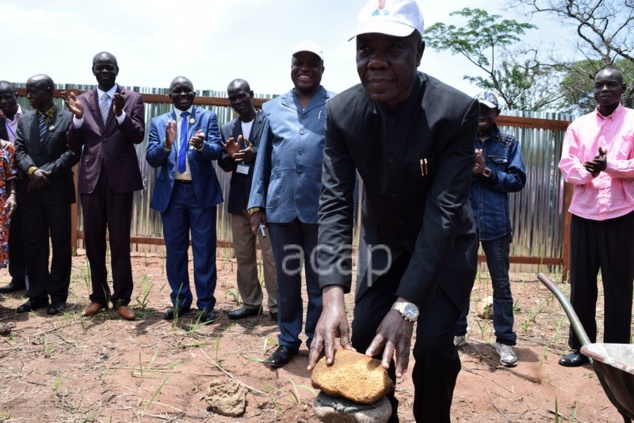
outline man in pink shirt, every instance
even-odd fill
[[[621,71],[613,68],[606,68],[595,74],[594,97],[598,104],[596,110],[575,120],[569,127],[566,133],[559,167],[566,181],[574,185],[573,197],[569,210],[572,215],[570,231],[571,259],[570,264],[571,302],[584,328],[592,342],[596,342],[597,326],[595,316],[597,296],[597,276],[600,268],[602,277],[605,304],[604,343],[630,343],[634,269],[634,237],[630,235],[634,229],[634,110],[623,107],[620,103],[620,99],[626,88]],[[569,346],[575,351],[559,359],[559,365],[570,367],[581,366],[589,360],[579,352],[581,346],[580,342],[571,329],[569,337]]]

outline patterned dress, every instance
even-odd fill
[[[4,147],[0,149],[0,269],[8,267],[9,257],[9,230],[10,218],[7,209],[5,209],[6,202],[10,194],[9,189],[9,179],[17,175],[17,170],[15,160],[15,150],[13,144],[6,143]]]

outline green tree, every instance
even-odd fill
[[[560,65],[564,73],[560,86],[563,97],[558,105],[558,109],[564,112],[577,114],[578,115],[588,113],[596,107],[596,103],[593,92],[594,78],[597,72],[605,67],[605,63],[600,59],[578,61],[573,63]],[[631,94],[631,86],[634,81],[634,63],[624,59],[620,59],[611,65],[623,72],[624,80],[628,87],[621,99],[622,103],[627,107],[634,107],[634,98]]]
[[[435,23],[426,30],[425,39],[428,46],[439,51],[447,50],[454,54],[460,54],[485,73],[486,77],[464,75],[464,79],[481,88],[497,92],[502,98],[510,109],[535,111],[542,110],[558,101],[561,96],[553,87],[552,80],[549,84],[547,80],[553,76],[549,68],[538,61],[536,50],[526,49],[522,50],[512,47],[521,42],[521,37],[527,30],[538,29],[535,25],[504,19],[499,15],[490,15],[486,10],[465,8],[459,11],[451,12],[450,16],[460,16],[466,19],[466,24],[460,26]]]
[[[566,74],[562,86],[565,101],[569,101],[567,106],[564,101],[563,107],[585,109],[593,103],[591,90],[580,88],[590,86],[597,71],[606,66],[614,66],[624,73],[627,89],[622,98],[623,103],[630,107],[634,106],[634,75],[630,72],[634,65],[634,0],[510,0],[509,5],[514,8],[526,6],[528,12],[549,15],[565,25],[573,26],[578,37],[575,50],[584,56],[585,60],[566,63],[559,63],[558,68]]]

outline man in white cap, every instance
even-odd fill
[[[418,422],[449,422],[453,391],[460,366],[458,354],[453,342],[454,328],[472,287],[477,265],[476,235],[472,212],[468,202],[470,180],[474,162],[473,141],[476,133],[479,108],[477,101],[417,70],[424,51],[422,14],[415,0],[386,0],[386,14],[372,16],[377,2],[372,0],[360,11],[356,35],[357,66],[361,84],[347,90],[329,102],[319,215],[319,247],[318,262],[323,299],[323,309],[310,351],[308,369],[312,370],[320,355],[324,353],[328,364],[333,362],[337,336],[343,349],[352,349],[380,359],[393,379],[401,379],[407,371],[414,323],[418,322],[413,355],[416,361],[412,374],[415,390],[413,413]],[[360,240],[352,337],[346,316],[344,296],[351,288],[351,252],[355,171],[362,177],[365,189]],[[391,422],[398,422],[398,403],[393,392],[387,395],[392,405]]]
[[[295,87],[291,91],[264,104],[263,109],[265,121],[253,174],[253,179],[248,205],[251,226],[254,234],[268,224],[275,263],[278,293],[278,309],[277,320],[280,331],[277,349],[267,361],[272,367],[282,367],[298,352],[301,342],[299,335],[302,329],[303,305],[301,294],[302,261],[305,263],[306,287],[308,298],[307,313],[304,331],[307,338],[307,346],[310,347],[322,306],[322,301],[317,270],[313,265],[313,252],[317,244],[317,213],[321,188],[321,176],[327,101],[335,95],[320,85],[324,67],[322,47],[311,41],[303,41],[293,49],[291,64],[291,78]]]

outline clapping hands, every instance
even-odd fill
[[[593,178],[598,176],[600,172],[605,170],[607,166],[607,151],[600,147],[599,150],[599,154],[595,156],[592,161],[587,161],[583,164],[585,169],[592,174]]]

